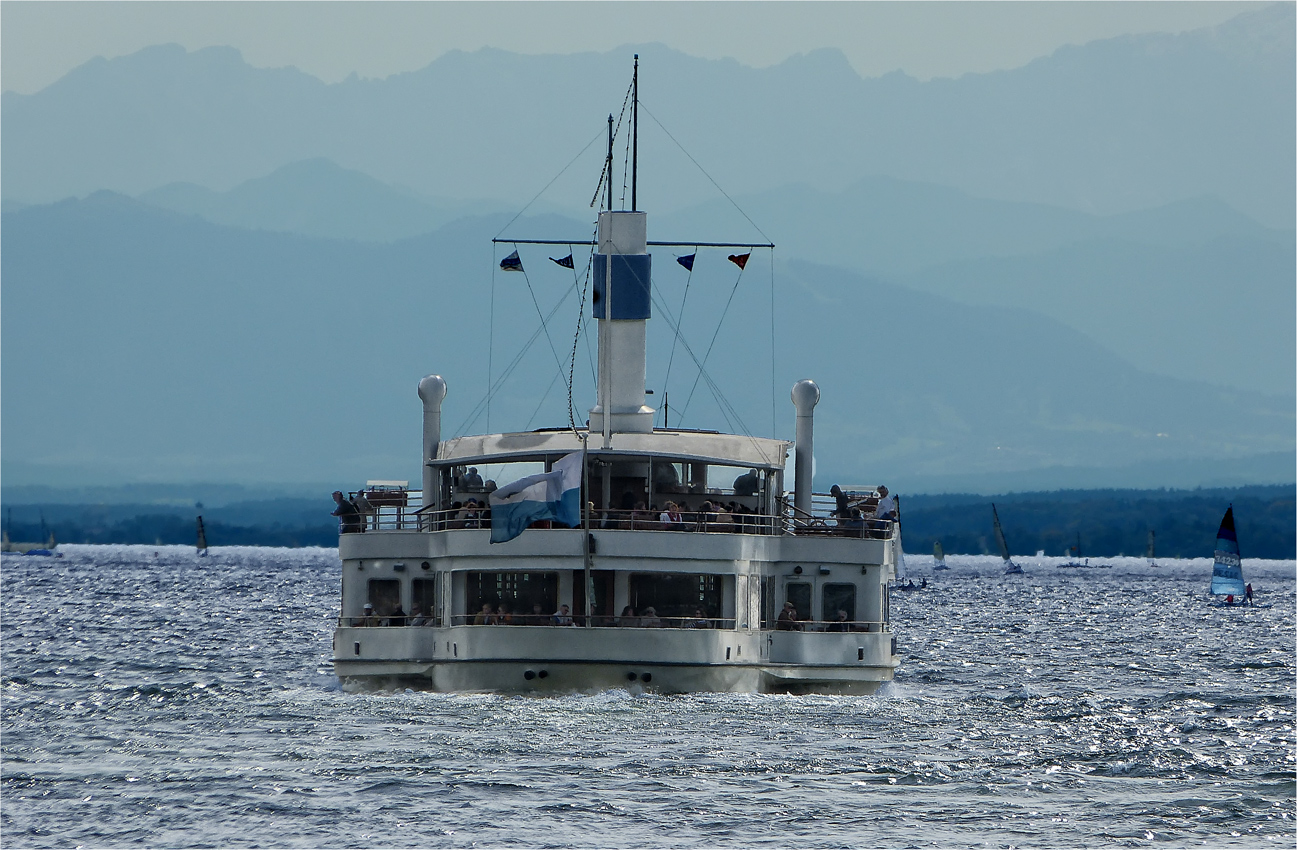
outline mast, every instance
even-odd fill
[[[634,55],[634,67],[632,89],[632,169],[631,192],[631,211],[637,211],[637,173],[638,125],[638,54]]]
[[[607,194],[606,209],[611,211],[613,206],[613,150],[614,132],[613,125],[614,121],[613,117],[610,113],[607,120],[608,126],[606,166],[607,178]]]

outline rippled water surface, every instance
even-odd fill
[[[1051,558],[1024,559],[1027,577],[1004,577],[993,559],[952,557],[950,572],[931,573],[931,558],[910,558],[911,576],[930,578],[928,589],[892,595],[902,663],[895,682],[873,697],[707,695],[666,697],[621,691],[553,698],[345,692],[327,663],[340,576],[336,550],[217,549],[200,561],[186,548],[64,546],[65,558],[3,558],[3,720],[0,833],[5,847],[128,846],[638,847],[645,846],[1294,846],[1294,658],[1294,562],[1243,562],[1263,608],[1215,608],[1207,595],[1209,560],[1173,561],[1151,569],[1140,559],[1113,559],[1113,569],[1063,569]]]

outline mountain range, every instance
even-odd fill
[[[93,60],[35,95],[3,94],[2,357],[5,485],[186,481],[261,483],[417,477],[418,377],[436,371],[447,377],[446,432],[522,429],[568,422],[566,376],[604,146],[608,107],[625,100],[627,54],[641,54],[639,206],[650,210],[650,238],[683,243],[655,251],[649,382],[654,405],[670,397],[671,424],[792,436],[788,386],[803,376],[820,381],[817,482],[879,482],[926,490],[1283,483],[1294,479],[1297,366],[1293,5],[1275,4],[1205,31],[1134,36],[1065,48],[1016,70],[921,83],[900,73],[862,80],[836,51],[817,51],[762,70],[685,56],[656,44],[574,56],[520,56],[493,50],[449,54],[416,73],[329,85],[293,69],[252,69],[233,49],[156,46],[116,60]],[[694,241],[776,242],[741,272],[717,249],[700,249],[692,276],[673,261]],[[595,368],[590,343],[577,347],[574,418],[590,407]],[[572,240],[574,271],[550,263],[570,248],[508,244],[522,238]],[[625,117],[619,114],[614,190],[625,195]],[[500,273],[498,260],[517,246],[528,274]]]
[[[429,234],[388,244],[329,239],[219,225],[106,192],[4,214],[3,423],[5,475],[57,477],[74,469],[96,484],[133,474],[149,480],[307,481],[377,477],[416,480],[420,408],[413,388],[430,371],[446,375],[445,434],[561,425],[567,421],[566,372],[586,254],[571,272],[550,262],[546,246],[522,246],[525,275],[491,271],[507,248],[489,242],[510,221],[502,215],[460,219]],[[834,464],[819,474],[846,480],[1000,474],[1052,466],[1113,468],[1154,461],[1245,459],[1293,451],[1293,399],[1150,375],[1063,324],[1023,309],[967,305],[846,270],[797,260],[758,260],[741,273],[721,249],[702,249],[690,275],[665,251],[656,252],[654,320],[650,324],[650,386],[669,401],[673,425],[792,435],[788,386],[808,375],[822,384],[817,451]],[[576,360],[575,415],[581,419],[593,400],[594,360],[587,339]],[[589,225],[553,215],[514,223],[539,238],[569,238]],[[499,384],[489,411],[481,404],[489,376]],[[700,359],[724,396],[697,379]],[[690,351],[675,342],[676,321]]]

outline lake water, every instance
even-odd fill
[[[336,550],[214,549],[202,560],[188,547],[66,546],[64,559],[5,556],[2,561],[3,740],[0,834],[5,847],[276,846],[489,847],[890,847],[1291,846],[1295,845],[1295,564],[1243,561],[1263,608],[1215,608],[1206,594],[1210,560],[1170,561],[1153,568],[1134,558],[1109,559],[1113,569],[1064,569],[1057,558],[1025,558],[1026,577],[1004,577],[995,558],[952,556],[948,572],[932,573],[930,557],[907,558],[912,578],[929,578],[926,590],[892,595],[902,665],[894,682],[872,697],[706,695],[665,697],[620,691],[552,698],[343,691],[328,661],[340,576]]]

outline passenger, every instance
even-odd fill
[[[481,515],[480,506],[476,499],[470,498],[457,515],[457,523],[455,527],[460,528],[479,528],[481,525]]]
[[[835,484],[830,489],[830,494],[834,496],[836,503],[834,514],[841,520],[850,516],[850,509],[849,498],[841,489],[839,485]]]
[[[422,612],[421,607],[417,603],[413,603],[411,608],[409,625],[413,627],[419,627],[427,625],[427,619]]]
[[[407,622],[407,616],[398,602],[392,612],[388,615],[386,624],[390,626],[397,626],[395,627],[405,626]]]
[[[890,495],[887,486],[880,485],[878,488],[879,500],[875,512],[875,519],[893,521],[897,519],[897,511],[895,498]]]
[[[659,515],[659,520],[663,529],[670,530],[679,530],[683,525],[683,518],[677,505],[672,500],[665,503],[665,508]]]
[[[779,630],[801,630],[801,626],[797,623],[797,613],[795,608],[791,602],[785,602],[782,610],[777,619],[776,628]]]
[[[480,611],[474,616],[473,625],[493,625],[495,620],[495,615],[492,607],[490,603],[484,603]]]
[[[623,608],[621,615],[616,619],[615,624],[620,627],[638,627],[640,624],[639,618],[635,616],[634,608],[628,605]]]
[[[553,615],[552,620],[553,624],[559,626],[571,626],[575,625],[573,618],[570,612],[570,607],[566,604],[561,604],[557,612]]]
[[[733,491],[736,496],[754,496],[760,491],[760,479],[757,469],[750,469],[748,472],[736,478],[733,483]]]
[[[845,525],[846,533],[850,536],[862,536],[866,525],[863,514],[859,508],[853,507],[849,509],[849,515],[844,524],[840,519],[840,524]]]
[[[836,616],[835,620],[831,622],[826,631],[835,632],[845,632],[850,631],[850,625],[848,621],[848,616],[845,610],[839,609]]]
[[[505,603],[501,603],[498,607],[496,618],[496,623],[500,625],[510,625],[514,624],[514,617],[509,611]]]
[[[656,628],[662,626],[662,622],[657,615],[654,607],[651,606],[644,609],[644,616],[640,619],[639,626],[646,628]]]
[[[370,627],[379,625],[379,621],[375,614],[373,605],[370,603],[365,603],[363,607],[363,614],[358,625]]]
[[[353,533],[361,531],[361,521],[356,506],[344,498],[342,491],[334,491],[332,495],[336,504],[335,510],[330,514],[339,518],[340,533]]]
[[[463,478],[462,485],[465,490],[481,491],[484,487],[484,482],[476,467],[470,467]]]
[[[490,479],[485,481],[484,488],[484,492],[488,494],[488,495],[498,489],[498,486],[494,480]]]
[[[636,502],[634,511],[631,516],[631,527],[637,529],[647,529],[655,527],[655,521],[654,514],[643,500]]]
[[[694,617],[687,625],[688,628],[703,629],[713,628],[711,622],[707,617],[703,609],[699,607],[695,609]]]
[[[377,528],[377,510],[368,500],[363,490],[357,492],[351,502],[357,510],[362,530],[368,527]],[[375,518],[371,522],[370,518],[371,516]]]
[[[717,511],[715,521],[714,531],[725,533],[729,533],[734,531],[734,516],[726,506],[718,502],[716,506]]]
[[[709,500],[705,500],[699,508],[698,517],[698,529],[701,531],[709,531],[713,530],[712,525],[716,519],[716,514],[714,504]]]

